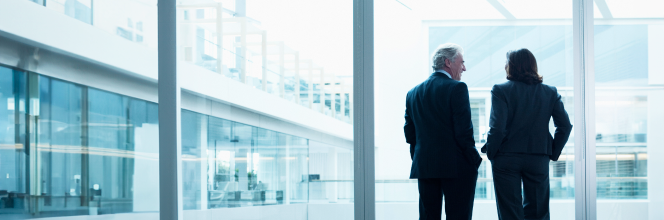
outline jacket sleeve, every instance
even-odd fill
[[[508,106],[504,96],[498,87],[494,85],[491,91],[491,97],[492,103],[490,117],[489,130],[487,139],[487,143],[485,144],[487,156],[490,161],[496,156],[504,138],[506,135],[506,125],[508,114]]]
[[[414,124],[410,115],[408,104],[408,99],[406,102],[405,120],[404,131],[406,142],[410,144],[410,151],[411,159],[413,158],[414,154],[414,149],[416,142],[416,133]]]
[[[468,86],[462,82],[455,85],[452,89],[451,97],[450,97],[452,113],[452,117],[454,136],[457,146],[461,148],[462,153],[470,163],[478,167],[482,160],[475,147],[475,142],[473,136],[473,127],[471,117],[471,110],[469,102]]]
[[[567,112],[565,111],[563,103],[561,99],[561,95],[556,92],[556,97],[552,114],[553,121],[556,128],[554,135],[552,154],[550,157],[550,160],[557,161],[564,147],[567,142],[572,130],[572,126],[569,119]]]

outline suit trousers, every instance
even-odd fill
[[[549,156],[542,154],[499,153],[492,161],[492,168],[494,185],[495,189],[498,214],[500,220],[550,220],[549,205],[550,188],[549,183]]]
[[[450,220],[472,220],[473,205],[475,193],[475,189],[478,176],[477,168],[469,163],[464,159],[460,159],[464,161],[463,166],[460,166],[457,178],[418,178],[418,188],[420,196],[419,206],[420,216],[420,220],[441,220],[443,197],[445,200],[445,208],[446,218]]]

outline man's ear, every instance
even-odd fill
[[[451,68],[451,63],[449,59],[445,59],[445,65],[446,67]]]

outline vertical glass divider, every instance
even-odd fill
[[[576,220],[596,220],[596,181],[595,132],[594,75],[594,49],[593,40],[594,32],[593,1],[591,0],[575,0],[573,4],[574,9],[573,16],[574,66],[574,97],[578,97],[574,100],[575,110],[575,126],[574,130],[575,142],[575,176]]]
[[[176,22],[176,0],[158,0],[158,85],[159,139],[159,192],[160,204],[159,208],[161,220],[183,220],[182,185],[181,143],[180,122],[181,115],[180,104],[180,89],[177,74],[177,55],[176,51],[177,47]]]
[[[354,131],[354,220],[375,220],[375,171],[374,108],[374,0],[353,0],[353,85]],[[322,94],[321,101],[324,97],[324,91]],[[326,104],[322,100],[320,105]],[[320,85],[322,90],[324,85]],[[321,70],[321,78],[323,74]]]

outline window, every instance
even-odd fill
[[[185,199],[185,210],[227,213],[227,219],[243,218],[250,215],[272,216],[285,219],[326,217],[337,219],[351,219],[353,215],[353,169],[352,122],[349,115],[342,118],[342,109],[351,113],[352,80],[352,4],[334,2],[284,1],[207,1],[215,4],[202,4],[196,1],[182,1],[177,3],[178,17],[178,41],[181,72],[181,76],[194,80],[214,79],[215,91],[209,96],[230,105],[216,103],[211,106],[225,106],[231,109],[248,109],[247,115],[261,115],[257,121],[230,118],[228,114],[221,114],[218,107],[185,108],[182,115],[183,144],[184,191],[188,194]],[[255,211],[249,214],[237,212],[238,208]],[[335,135],[328,132],[319,133],[320,129],[339,132]],[[328,212],[331,206],[339,209],[333,213]],[[327,33],[330,27],[335,29],[336,33]],[[320,6],[329,9],[321,13]],[[336,44],[322,44],[329,41]]]
[[[664,8],[663,2],[651,1],[594,1],[594,36],[595,108],[596,174],[597,194],[597,219],[657,219],[664,215],[659,202],[664,195],[656,188],[664,183],[662,174],[658,169],[662,164],[660,160],[663,156],[660,149],[664,141],[661,136],[664,120],[661,116],[664,111],[664,86],[662,61],[664,46],[664,16],[661,12]]]
[[[36,74],[0,67],[2,96],[6,121],[0,121],[7,133],[3,133],[0,153],[3,163],[0,193],[4,191],[0,208],[0,214],[8,214],[21,218],[29,218],[33,214],[48,213],[52,216],[92,215],[139,212],[158,212],[158,180],[158,144],[153,141],[158,135],[157,105],[152,103]],[[26,133],[26,128],[33,128],[34,134]],[[33,166],[24,166],[27,160]],[[87,210],[83,214],[76,210]]]
[[[403,134],[405,98],[408,91],[428,78],[433,71],[431,58],[437,47],[445,43],[456,43],[463,47],[466,70],[460,80],[468,85],[474,136],[477,151],[484,145],[489,127],[491,104],[490,91],[493,85],[506,82],[505,55],[510,50],[526,48],[533,52],[545,84],[557,87],[572,122],[574,122],[573,85],[572,1],[551,1],[525,2],[505,1],[501,2],[487,1],[442,2],[434,1],[375,1],[375,65],[376,165],[376,219],[391,219],[396,215],[412,219],[417,218],[419,197],[417,179],[409,179],[411,164],[409,149]],[[575,211],[567,207],[574,207],[574,140],[571,136],[559,161],[550,162],[551,219],[573,219]],[[484,160],[478,171],[473,219],[497,219],[492,167],[485,154],[481,154]],[[397,209],[387,208],[396,203],[405,203],[409,205]],[[549,131],[554,132],[553,121]]]

